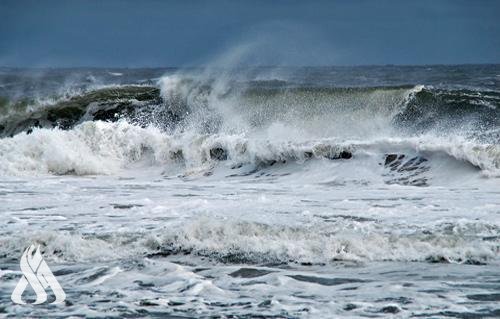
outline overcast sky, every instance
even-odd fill
[[[55,67],[92,66],[112,67],[177,66],[236,63],[263,65],[339,65],[500,63],[500,0],[456,0],[382,1],[360,0],[330,1],[239,0],[203,1],[185,0],[173,1],[147,0],[139,1],[117,0],[45,1],[1,0],[0,5],[0,66],[51,66]]]

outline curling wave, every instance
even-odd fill
[[[69,129],[82,122],[95,120],[114,121],[125,118],[130,122],[145,126],[152,124],[163,129],[189,130],[194,129],[202,133],[224,133],[247,132],[279,123],[297,128],[302,131],[326,137],[336,137],[345,131],[356,136],[365,133],[370,136],[378,131],[402,134],[414,134],[432,131],[445,133],[458,128],[483,139],[498,138],[500,122],[500,93],[493,91],[449,90],[420,86],[369,87],[359,88],[341,88],[274,86],[266,82],[222,83],[207,80],[200,82],[187,77],[169,76],[161,79],[157,87],[131,85],[106,87],[53,101],[47,105],[41,102],[21,100],[3,100],[0,104],[0,136],[11,136],[23,131],[28,131],[35,127]]]
[[[500,93],[492,90],[448,89],[420,86],[395,86],[350,88],[298,86],[287,81],[233,81],[229,79],[172,75],[161,78],[156,86],[140,85],[109,86],[58,99],[48,104],[38,104],[34,101],[2,100],[0,107],[0,173],[5,174],[47,173],[60,174],[111,174],[139,161],[154,165],[169,165],[181,162],[185,169],[201,168],[205,172],[214,166],[213,162],[228,160],[232,168],[250,164],[258,168],[276,163],[303,162],[312,159],[355,159],[367,154],[376,157],[375,162],[384,161],[389,154],[404,155],[413,162],[431,159],[442,152],[452,159],[469,163],[489,176],[499,176]]]

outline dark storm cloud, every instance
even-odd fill
[[[192,0],[172,1],[96,1],[40,1],[9,0],[0,2],[0,66],[177,66],[206,64],[220,56],[236,50],[250,64],[275,65],[387,64],[482,63],[499,62],[500,42],[500,1],[428,1],[269,1],[265,0],[249,1],[196,1]]]

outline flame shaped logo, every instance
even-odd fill
[[[20,304],[27,304],[22,299],[22,295],[29,284],[36,294],[36,300],[32,304],[40,304],[47,301],[47,297],[46,288],[50,287],[51,288],[56,299],[50,304],[55,304],[63,302],[66,298],[66,294],[44,260],[40,252],[40,246],[32,245],[26,249],[21,257],[20,266],[23,275],[14,290],[11,296],[11,300],[15,303]]]

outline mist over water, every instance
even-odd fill
[[[92,69],[36,70],[0,69],[0,180],[1,214],[8,221],[0,226],[1,300],[5,312],[27,315],[50,314],[51,307],[24,308],[9,303],[9,295],[19,278],[18,259],[27,245],[37,242],[72,303],[57,309],[58,315],[117,316],[273,316],[280,317],[383,316],[389,313],[406,316],[497,316],[500,239],[500,76],[499,65],[324,67],[248,67],[241,62],[254,59],[245,45],[203,69]]]

